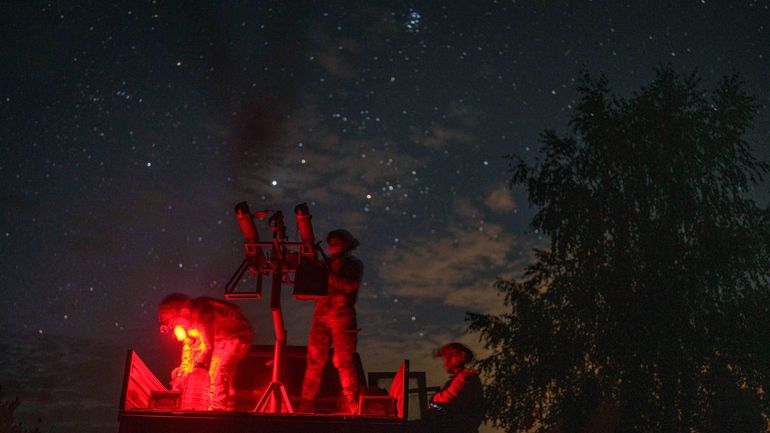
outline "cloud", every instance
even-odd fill
[[[382,265],[378,271],[384,281],[386,290],[397,295],[408,297],[418,296],[438,299],[449,305],[464,306],[470,309],[486,311],[491,308],[490,302],[496,302],[495,297],[486,296],[496,278],[494,269],[504,267],[510,248],[507,241],[514,241],[506,236],[502,241],[482,232],[463,230],[453,226],[449,231],[450,237],[438,239],[419,239],[404,248],[386,253]]]
[[[485,221],[480,206],[469,199],[457,198],[453,206],[453,213],[443,233],[420,237],[403,244],[396,249],[383,251],[381,264],[377,271],[383,280],[385,290],[397,296],[437,300],[447,305],[483,312],[498,312],[503,304],[492,284],[500,277],[516,269],[523,269],[527,258],[516,254],[522,247],[521,241],[501,224]]]
[[[466,127],[473,127],[478,125],[480,120],[482,117],[482,111],[467,104],[458,102],[454,102],[448,109],[448,117],[457,121]]]
[[[324,44],[325,48],[319,52],[316,56],[319,65],[328,73],[336,79],[341,80],[351,80],[356,77],[356,73],[349,61],[343,54],[343,51],[339,49],[337,44]],[[347,51],[361,51],[358,43],[350,39],[346,39],[340,46],[344,46]]]
[[[475,140],[475,136],[461,129],[438,125],[434,125],[427,129],[420,129],[416,127],[411,128],[411,135],[413,141],[431,149],[438,149],[443,147],[450,143],[466,144],[471,143]]]
[[[432,121],[429,127],[424,127],[412,126],[410,129],[411,140],[415,143],[420,144],[430,149],[440,149],[450,144],[457,144],[466,145],[474,143],[478,149],[478,137],[469,131],[473,130],[478,126],[482,113],[477,109],[466,104],[454,102],[449,106],[446,113],[442,118],[446,119],[446,122],[440,124]]]
[[[267,157],[264,168],[251,171],[240,178],[240,188],[251,196],[262,197],[265,204],[271,206],[282,203],[317,202],[321,211],[333,211],[336,224],[362,229],[366,225],[377,225],[376,218],[384,218],[373,213],[365,214],[365,208],[396,208],[408,198],[417,185],[416,172],[422,168],[426,161],[425,157],[413,155],[402,151],[385,136],[362,139],[344,134],[342,130],[362,127],[366,119],[348,117],[334,113],[324,116],[319,104],[309,100],[293,117],[293,121],[286,130],[279,156]]]
[[[484,204],[491,210],[497,213],[504,214],[512,212],[516,207],[516,203],[510,190],[507,185],[501,185],[495,189],[488,195],[484,201]]]

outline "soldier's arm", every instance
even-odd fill
[[[436,403],[448,404],[457,403],[458,400],[462,398],[464,392],[467,392],[468,384],[468,377],[464,374],[458,374],[447,387],[441,390],[434,395],[432,400]]]

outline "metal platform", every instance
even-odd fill
[[[407,421],[397,418],[382,418],[358,415],[315,414],[311,415],[297,414],[271,414],[238,412],[146,411],[135,410],[133,411],[121,411],[119,415],[119,433],[306,433],[319,432],[342,433],[394,433],[398,432],[409,433],[419,431],[419,421]]]
[[[319,406],[319,413],[307,414],[285,413],[257,413],[245,408],[254,408],[253,399],[259,396],[259,384],[269,379],[268,372],[253,368],[264,364],[269,357],[270,346],[253,346],[248,356],[242,362],[238,368],[248,368],[234,384],[240,386],[241,401],[237,395],[231,396],[231,411],[188,410],[174,410],[174,393],[169,391],[133,350],[129,350],[127,354],[119,414],[119,433],[306,433],[319,432],[342,433],[418,433],[421,429],[419,420],[410,420],[408,414],[408,384],[409,380],[408,361],[404,362],[406,374],[396,375],[392,382],[400,384],[394,388],[401,394],[394,398],[394,410],[387,416],[364,414],[354,415],[336,412],[334,403],[339,399],[334,396],[339,392],[338,377],[327,381],[336,386],[327,386]],[[287,360],[290,365],[289,372],[295,370],[304,371],[304,347],[289,347]],[[301,385],[302,375],[292,374],[287,387],[295,395],[295,388]]]

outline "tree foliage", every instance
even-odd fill
[[[15,418],[15,410],[19,407],[20,403],[19,399],[17,398],[10,400],[5,400],[2,393],[2,389],[0,386],[0,433],[40,433],[39,429],[36,426],[33,430],[29,430],[23,427]]]
[[[684,432],[749,431],[763,431],[770,407],[766,392],[770,385],[770,213],[749,197],[770,169],[769,163],[757,160],[745,138],[758,107],[735,76],[723,78],[710,93],[703,90],[698,75],[680,76],[669,68],[661,68],[651,83],[625,99],[613,95],[606,80],[584,76],[578,89],[578,103],[569,123],[571,134],[560,136],[551,129],[542,134],[539,160],[531,163],[512,155],[512,185],[526,189],[530,203],[538,208],[530,226],[548,236],[550,248],[535,251],[535,259],[520,279],[497,282],[506,302],[505,315],[469,315],[470,327],[493,352],[479,364],[489,379],[487,386],[491,421],[509,431],[567,431]]]

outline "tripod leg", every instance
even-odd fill
[[[294,413],[294,410],[285,387],[281,382],[271,382],[252,412],[259,413],[281,413],[283,407],[287,408],[285,413]],[[275,407],[271,407],[271,403],[275,403]],[[284,406],[280,406],[282,402]]]
[[[283,384],[279,384],[283,400],[282,400],[287,410],[286,413],[294,413],[294,411],[291,402],[289,398],[285,387]]]
[[[265,413],[269,403],[272,396],[272,390],[273,382],[267,388],[261,397],[259,401],[255,407],[252,412],[261,413]]]

